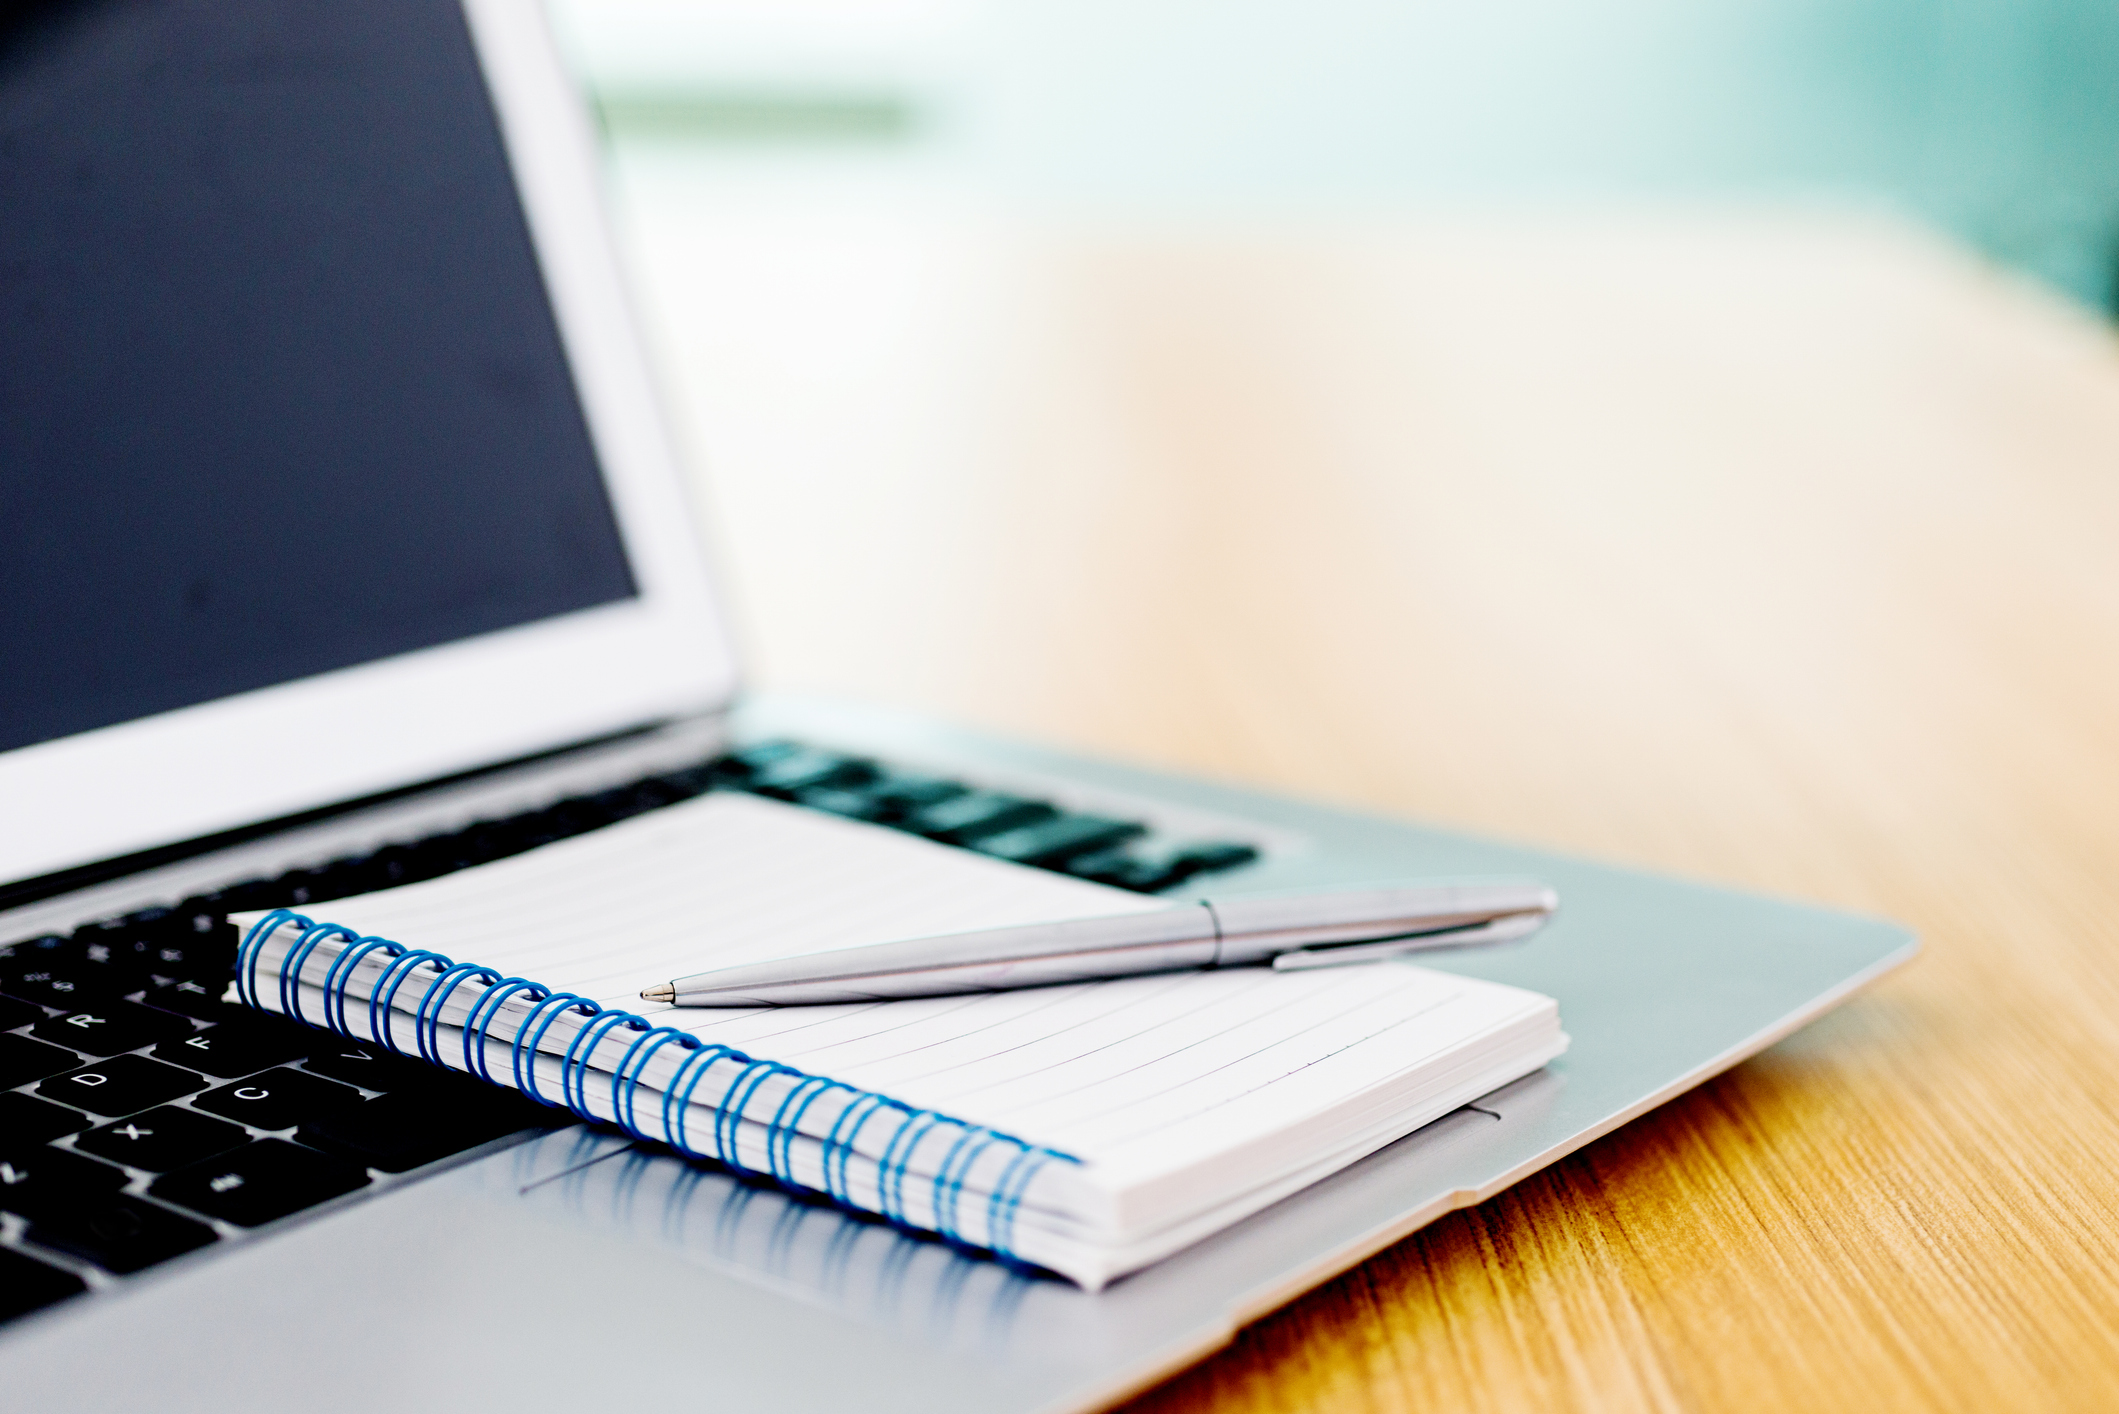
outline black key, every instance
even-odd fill
[[[607,803],[602,793],[594,795],[569,797],[557,802],[549,808],[549,814],[559,823],[575,834],[607,826],[620,817],[619,811]]]
[[[1152,893],[1179,883],[1184,875],[1172,869],[1166,858],[1143,858],[1125,848],[1102,851],[1068,860],[1063,866],[1064,871],[1075,876],[1139,892]]]
[[[250,879],[226,886],[208,897],[218,912],[224,914],[265,910],[286,906],[282,889],[275,881],[264,879]]]
[[[409,846],[406,858],[408,881],[419,881],[442,876],[483,861],[475,843],[463,838],[461,831],[422,839]],[[566,831],[545,812],[539,812],[535,819],[543,823],[540,841],[564,837]]]
[[[82,954],[68,970],[89,981],[99,994],[110,996],[120,996],[152,985],[144,967],[137,965],[127,952],[122,951],[123,945],[101,940],[85,942]]]
[[[515,820],[479,822],[462,833],[461,841],[466,853],[488,860],[519,854],[529,847],[532,833]]]
[[[241,1226],[258,1226],[365,1186],[371,1181],[365,1170],[339,1159],[275,1139],[264,1139],[224,1155],[183,1168],[155,1180],[148,1192],[157,1197]]]
[[[618,816],[595,797],[572,797],[558,802],[548,809],[547,815],[571,835],[583,833],[608,825]]]
[[[40,1007],[7,996],[0,996],[0,1031],[16,1029],[44,1019],[47,1013]]]
[[[186,979],[146,992],[142,998],[143,1004],[200,1020],[218,1022],[233,1018],[238,1019],[256,1016],[256,1012],[238,1003],[223,1002],[224,984],[206,984]]]
[[[282,1067],[198,1095],[193,1103],[199,1108],[265,1130],[283,1130],[345,1104],[359,1101],[359,1094],[350,1087]]]
[[[78,1277],[17,1251],[0,1248],[0,1321],[14,1319],[84,1292],[86,1284]]]
[[[125,1275],[212,1243],[216,1236],[210,1227],[162,1208],[143,1198],[121,1195],[81,1195],[38,1205],[38,1212],[29,1215],[28,1239],[37,1245],[79,1257],[112,1272]]]
[[[224,918],[231,909],[225,902],[225,890],[208,892],[188,897],[175,906],[178,912],[194,920]]]
[[[351,875],[361,884],[360,892],[386,889],[407,881],[411,856],[409,848],[403,845],[390,845],[377,850],[358,863]]]
[[[370,891],[374,886],[367,856],[352,856],[334,860],[309,871],[305,887],[308,902],[320,902],[343,898]]]
[[[78,962],[83,952],[83,946],[57,934],[46,934],[0,946],[0,978],[12,977],[18,971],[41,965],[63,966]]]
[[[0,949],[0,990],[36,1003],[70,1009],[97,1000],[114,998],[147,985],[142,973],[114,958],[109,947],[98,941],[103,935],[92,926],[68,938],[46,935]]]
[[[1229,870],[1255,861],[1260,853],[1255,846],[1239,842],[1210,842],[1186,847],[1170,855],[1170,866],[1188,876]]]
[[[1175,850],[1141,857],[1124,850],[1102,851],[1067,861],[1060,866],[1070,874],[1143,892],[1156,892],[1196,876],[1237,868],[1257,860],[1257,847],[1241,842],[1217,841],[1191,845]]]
[[[319,1044],[313,1043],[304,1065],[307,1070],[367,1089],[386,1092],[418,1087],[429,1082],[439,1074],[425,1063],[393,1055],[377,1048],[341,1038],[330,1038]]]
[[[210,934],[233,936],[236,932],[228,918],[229,909],[225,905],[206,897],[188,898],[176,906],[176,912],[183,922],[175,931],[177,936],[187,938]]]
[[[297,1133],[302,1141],[365,1166],[396,1174],[529,1127],[549,1126],[555,1122],[554,1112],[494,1087],[478,1085],[471,1091],[398,1092],[345,1108],[304,1124]]]
[[[874,798],[886,816],[902,816],[970,793],[969,787],[946,778],[915,775],[893,775],[867,788],[866,793]]]
[[[523,853],[565,837],[570,832],[564,822],[549,811],[538,811],[497,823],[489,828],[497,833],[497,837],[505,846],[503,852],[510,855]]]
[[[230,920],[212,894],[186,899],[178,908],[190,920],[193,927],[200,933],[217,932],[230,939],[231,947],[240,943],[241,933]]]
[[[0,1150],[0,1209],[20,1215],[33,1225],[50,1215],[58,1214],[114,1196],[127,1180],[120,1169],[46,1145],[22,1145]]]
[[[70,1052],[17,1035],[0,1035],[0,1087],[12,1088],[36,1079],[55,1074],[79,1064],[79,1058]]]
[[[195,1069],[221,1080],[241,1077],[302,1056],[314,1039],[291,1026],[269,1026],[243,1018],[230,1018],[204,1031],[195,1031],[163,1042],[152,1054],[159,1060]]]
[[[716,769],[712,762],[648,778],[635,788],[655,808],[693,798],[711,789],[716,777]]]
[[[126,1116],[194,1091],[202,1081],[194,1074],[138,1056],[122,1055],[44,1080],[36,1089],[37,1095],[108,1117]]]
[[[449,837],[452,842],[452,850],[458,859],[466,864],[487,862],[523,852],[523,835],[507,821],[477,823]]]
[[[327,884],[318,871],[307,869],[295,869],[282,874],[274,880],[284,901],[280,906],[299,909],[319,900],[326,892]]]
[[[122,1164],[154,1172],[166,1172],[248,1143],[249,1136],[241,1126],[214,1119],[177,1106],[162,1106],[78,1136],[74,1148]]]
[[[77,1131],[87,1124],[86,1118],[73,1110],[18,1093],[0,1093],[0,1147],[16,1143],[38,1143]]]
[[[1041,867],[1057,867],[1070,858],[1108,848],[1146,832],[1139,823],[1090,816],[1066,815],[1060,818],[980,838],[972,847],[981,852],[1019,863]]]
[[[136,936],[118,946],[119,963],[141,974],[219,982],[232,974],[239,939],[238,930],[222,918],[203,928],[164,931],[152,936]]]
[[[414,881],[437,878],[487,861],[473,839],[466,838],[464,831],[424,839],[411,847],[407,863],[407,880]],[[539,817],[549,822],[548,839],[562,838],[571,833],[547,811]]]
[[[43,1040],[69,1046],[94,1056],[109,1056],[138,1049],[190,1032],[190,1025],[181,1017],[136,1004],[119,1001],[50,1018],[30,1029],[32,1034]]]
[[[0,991],[19,999],[66,1010],[72,1010],[114,1000],[145,984],[88,963],[77,960],[66,964],[35,962],[0,975]]]
[[[853,787],[874,779],[877,773],[874,763],[838,753],[812,748],[805,748],[780,758],[754,771],[746,783],[746,789],[778,798],[790,800],[804,790],[827,787]]]
[[[783,758],[804,750],[799,744],[782,739],[755,744],[730,752],[714,760],[710,765],[711,774],[726,780],[746,781],[761,769]]]
[[[47,1145],[0,1145],[0,1207],[30,1218],[44,1206],[78,1195],[114,1192],[125,1184],[127,1176],[118,1168]]]
[[[1053,818],[1059,813],[1050,804],[993,792],[973,791],[919,810],[906,818],[906,828],[949,843],[966,844],[980,838]]]
[[[114,979],[110,984],[122,993],[149,985],[146,962],[155,943],[165,937],[175,940],[185,920],[172,909],[155,908],[77,928],[72,938],[81,946],[81,961],[103,977]]]
[[[627,819],[653,807],[631,787],[617,787],[598,792],[588,799],[612,821]]]
[[[136,936],[153,937],[180,932],[186,921],[174,908],[155,906],[111,919],[100,920],[77,929],[74,935],[77,940],[87,943],[118,941]]]
[[[856,819],[873,821],[882,819],[887,812],[886,806],[873,796],[863,791],[828,787],[801,791],[795,798],[803,806]]]
[[[700,771],[694,784],[694,772],[650,777],[624,788],[632,800],[634,813],[646,813],[695,796],[703,791],[707,784],[704,773]]]
[[[155,905],[123,915],[117,922],[124,929],[133,934],[155,936],[176,936],[186,929],[189,921],[171,906]]]
[[[383,847],[372,854],[364,861],[359,872],[366,879],[366,891],[375,891],[397,886],[412,880],[414,857],[410,845],[397,844]]]

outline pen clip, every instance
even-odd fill
[[[1549,919],[1550,913],[1538,911],[1510,915],[1476,925],[1371,942],[1309,947],[1275,955],[1270,964],[1275,971],[1295,971],[1386,960],[1421,950],[1475,946],[1516,940],[1536,931]]]

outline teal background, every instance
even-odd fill
[[[577,2],[563,20],[618,140],[749,146],[788,163],[820,145],[866,146],[879,163],[916,154],[990,190],[1041,203],[1109,210],[1212,213],[1373,209],[1478,199],[1735,199],[1878,204],[1922,219],[2102,310],[2114,309],[2119,274],[2119,5],[2088,0],[1776,0],[1493,0],[1479,4],[1348,0],[998,0],[994,3],[795,3],[779,22],[760,21],[758,5]]]

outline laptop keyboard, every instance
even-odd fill
[[[738,789],[914,833],[991,856],[1149,894],[1254,860],[1255,847],[1235,841],[1155,846],[1141,822],[1067,812],[1049,803],[797,743],[774,740],[702,764],[509,817],[320,864],[0,948],[0,1322],[12,1319],[330,1202],[381,1191],[420,1171],[559,1117],[511,1092],[224,1001],[238,941],[227,914],[276,907],[303,907],[474,867],[717,789]]]

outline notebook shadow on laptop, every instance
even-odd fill
[[[543,1217],[656,1249],[949,1354],[1015,1359],[1042,1350],[1074,1360],[1101,1344],[1093,1299],[1068,1283],[964,1252],[938,1239],[681,1158],[610,1132],[577,1127],[552,1133],[510,1152],[507,1163],[479,1166],[471,1176],[490,1188],[515,1187],[522,1200]]]
[[[1485,1196],[1462,1187],[1462,1176],[1488,1167],[1502,1128],[1539,1121],[1565,1084],[1565,1075],[1549,1069],[1524,1078],[1411,1134],[1181,1255],[1095,1294],[1049,1275],[1006,1265],[924,1234],[699,1164],[601,1127],[558,1130],[460,1172],[462,1180],[487,1191],[511,1191],[539,1218],[653,1249],[951,1357],[1052,1367],[1124,1363],[1143,1339],[1164,1339],[1193,1322],[1226,1334],[1254,1313],[1222,1307],[1245,1283],[1203,1280],[1188,1268],[1243,1267],[1249,1228],[1273,1224],[1304,1226],[1298,1208],[1338,1217],[1364,1208],[1361,1193],[1392,1194],[1401,1206],[1419,1190],[1424,1215],[1403,1228],[1306,1234],[1313,1238],[1381,1247],[1432,1216]],[[1156,1320],[1140,1321],[1142,1307],[1155,1310]]]

